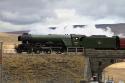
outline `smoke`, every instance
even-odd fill
[[[50,18],[47,18],[44,23],[39,23],[32,25],[32,27],[30,33],[33,34],[80,34],[88,36],[93,35],[100,35],[113,36],[114,34],[111,30],[111,28],[109,27],[105,28],[107,29],[97,28],[95,26],[95,24],[104,24],[106,23],[111,24],[118,23],[120,19],[118,17],[117,19],[113,18],[109,19],[111,18],[106,18],[95,20],[93,17],[89,16],[82,16],[77,14],[75,10],[71,9],[73,10],[65,9],[57,9],[59,10],[55,10],[55,16]],[[73,25],[85,25],[87,26],[78,27],[74,28]],[[49,28],[51,27],[56,27],[53,29]]]
[[[111,28],[107,27],[106,29],[96,28],[95,25],[88,25],[81,27],[77,27],[75,28],[71,25],[64,26],[60,25],[61,26],[56,26],[56,28],[55,29],[51,29],[45,26],[41,26],[40,25],[36,26],[36,27],[33,31],[33,28],[30,33],[33,34],[45,34],[43,35],[48,34],[80,34],[88,36],[95,35],[100,35],[113,36],[114,34],[111,30]]]

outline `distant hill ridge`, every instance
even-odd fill
[[[6,32],[4,33],[13,34],[18,34],[27,33],[31,31],[29,30],[21,30],[23,31],[18,31]]]
[[[120,34],[121,33],[125,35],[125,23],[120,23],[118,24],[99,24],[95,26],[98,28],[103,28],[110,27],[113,33],[114,32],[116,34]]]

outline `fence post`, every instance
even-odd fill
[[[0,41],[0,64],[2,64],[2,46],[3,42]]]
[[[2,49],[3,43],[4,42],[0,41],[0,83],[2,83]]]

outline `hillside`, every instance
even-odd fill
[[[1,41],[6,44],[11,43],[17,43],[18,42],[17,39],[17,35],[4,33],[1,32],[0,35],[0,41]]]
[[[115,79],[116,83],[117,83],[121,80],[125,81],[125,62],[120,62],[122,63],[117,63],[112,65],[108,67],[104,70],[103,74],[105,74],[105,78],[106,78],[109,79],[107,78],[111,79]]]
[[[9,54],[5,54],[7,55],[3,55],[3,75],[4,81],[8,79],[5,77],[9,77],[8,81],[10,82],[8,83],[17,83],[13,81],[35,81],[37,80],[42,82],[40,83],[45,83],[42,81],[47,80],[57,81],[53,83],[64,83],[62,82],[67,79],[68,80],[78,81],[83,78],[83,76],[84,64],[83,66],[84,58],[80,55],[74,56],[56,55],[27,55]],[[34,83],[34,82],[27,82],[30,83]],[[64,82],[65,83],[70,83],[68,82]],[[36,81],[35,83],[38,83]]]

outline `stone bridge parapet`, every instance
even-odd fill
[[[86,54],[85,55],[90,57],[103,58],[101,57],[110,58],[125,58],[125,50],[100,50],[90,49],[86,49]]]

